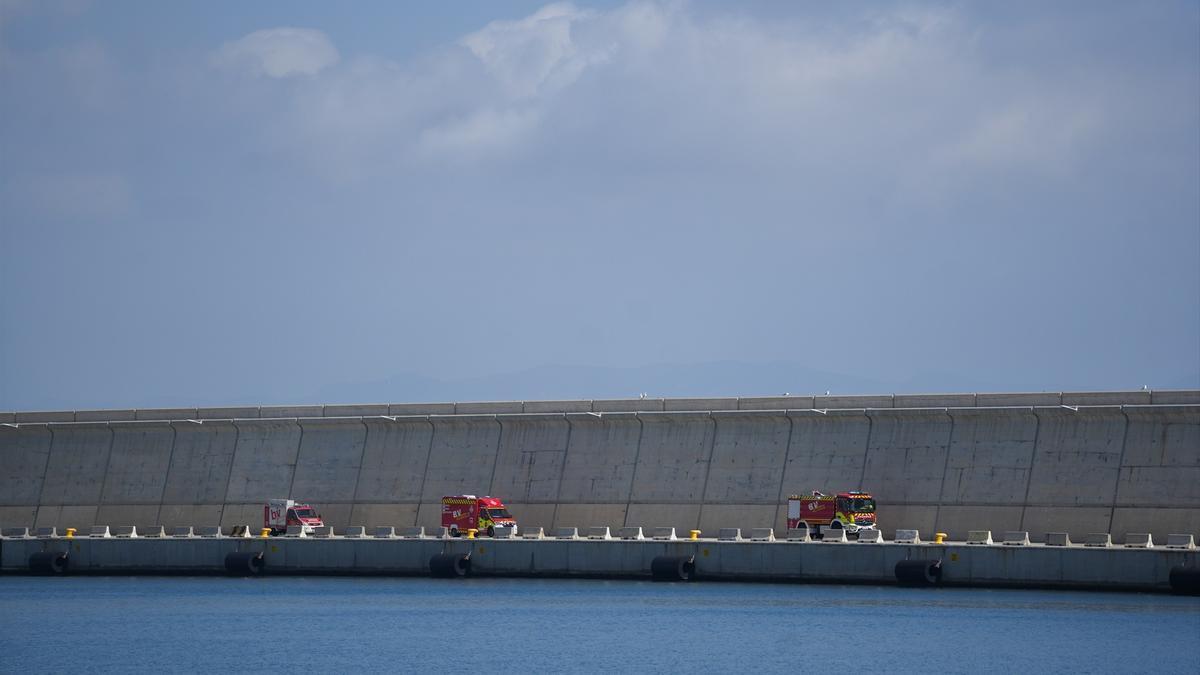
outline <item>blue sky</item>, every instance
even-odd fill
[[[456,3],[452,11],[406,3],[268,3],[0,2],[0,409],[670,395],[1116,389],[1200,387],[1200,7],[1199,3],[786,3],[756,2]]]

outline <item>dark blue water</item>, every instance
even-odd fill
[[[1198,672],[1200,668],[1200,599],[1158,595],[959,589],[912,590],[888,587],[709,583],[679,584],[619,581],[345,578],[54,578],[0,577],[0,672],[288,671],[333,673],[355,670],[417,672],[585,672],[592,671],[701,672],[869,670],[943,672],[1015,671],[1122,672]]]

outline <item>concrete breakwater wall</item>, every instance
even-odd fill
[[[675,399],[128,411],[81,411],[0,414],[0,526],[181,525],[257,525],[267,498],[290,496],[316,504],[332,526],[438,526],[441,496],[457,492],[502,496],[525,526],[664,526],[713,532],[723,527],[786,529],[784,499],[793,491],[864,489],[876,495],[885,537],[899,527],[944,532],[963,540],[968,530],[1067,532],[1079,540],[1091,532],[1149,532],[1158,540],[1175,533],[1200,534],[1200,391],[1060,394],[979,394],[915,397],[798,397],[763,399]]]
[[[230,553],[251,554],[264,574],[429,575],[433,556],[470,557],[470,574],[488,576],[602,577],[649,578],[655,559],[666,556],[689,562],[697,579],[897,584],[897,564],[903,561],[937,561],[939,585],[1068,588],[1154,591],[1195,590],[1195,572],[1200,566],[1200,553],[1193,549],[1142,549],[995,545],[792,542],[549,539],[519,540],[472,540],[426,537],[412,539],[335,537],[312,539],[287,538],[9,539],[0,540],[0,570],[6,573],[29,573],[32,559],[37,554],[67,554],[59,562],[61,574],[224,574]],[[1178,578],[1181,567],[1189,573],[1186,590]]]

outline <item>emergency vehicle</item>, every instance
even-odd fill
[[[448,529],[450,536],[457,537],[472,529],[491,537],[495,536],[495,527],[516,527],[517,523],[500,499],[488,496],[478,497],[474,495],[460,495],[458,496],[443,496],[442,501],[442,526]]]
[[[289,526],[302,526],[305,534],[311,534],[315,528],[325,525],[320,516],[312,506],[289,499],[271,499],[264,507],[264,520],[263,527],[271,530],[272,535],[284,534]]]
[[[820,530],[824,526],[833,529],[843,529],[848,533],[854,534],[862,530],[877,529],[875,499],[867,492],[841,492],[834,495],[827,495],[815,490],[809,495],[792,495],[788,497],[787,528],[798,529],[803,524],[815,532],[818,539],[821,535]]]

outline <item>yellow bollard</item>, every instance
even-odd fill
[[[948,535],[943,532],[935,533],[935,544],[943,544],[945,539]]]
[[[77,528],[67,528],[65,534],[65,538],[73,538],[77,531]]]
[[[467,537],[468,539],[472,539],[476,538],[476,535],[478,531],[477,529],[468,529],[467,533]]]
[[[690,540],[698,540],[702,530],[694,529],[690,531]]]
[[[262,528],[260,532],[260,537],[263,538],[269,538],[271,530],[270,528]]]

